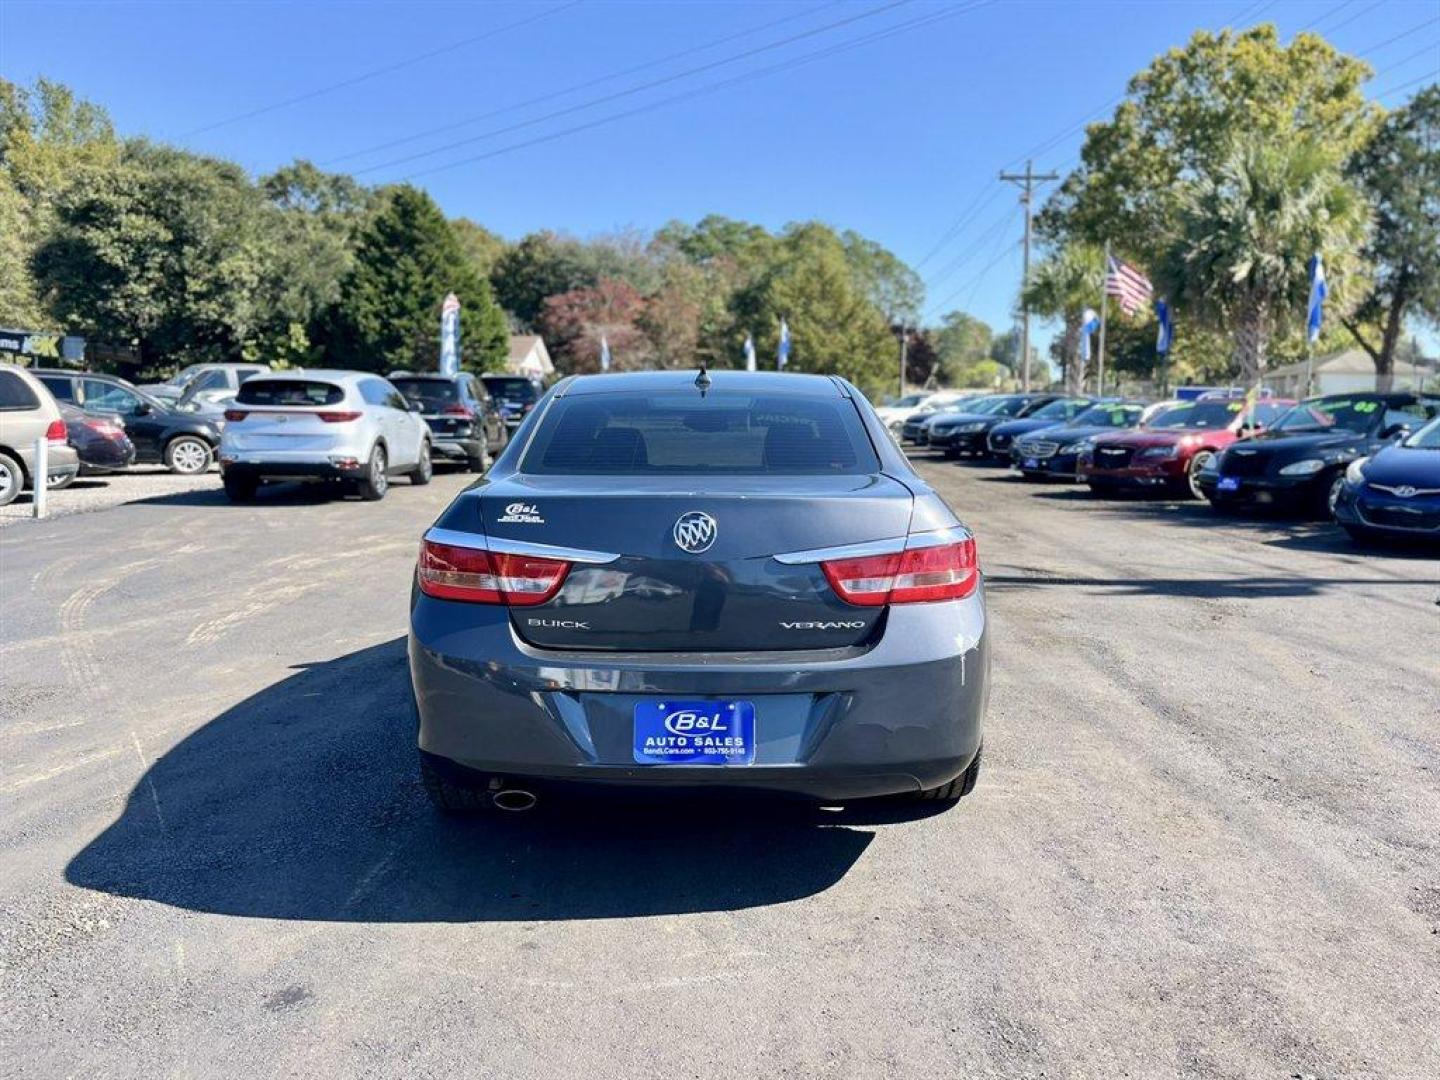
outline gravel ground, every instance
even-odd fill
[[[46,507],[48,517],[59,517],[102,510],[129,503],[166,498],[185,493],[220,489],[220,476],[217,468],[198,476],[176,476],[160,465],[138,465],[123,473],[79,477],[67,489],[49,492]],[[0,530],[21,522],[34,523],[32,494],[26,491],[10,504],[0,508]]]
[[[947,813],[674,807],[664,811],[545,808],[476,825],[438,819],[414,782],[403,649],[407,585],[418,533],[467,479],[450,475],[372,505],[283,492],[239,508],[208,488],[5,532],[0,554],[0,1073],[9,1076],[942,1077],[1432,1078],[1440,1073],[1440,666],[1436,559],[1403,552],[1360,553],[1330,527],[1213,518],[1203,505],[1096,501],[1066,486],[1028,485],[974,466],[921,464],[978,534],[988,582],[997,661],[983,772],[975,794]]]

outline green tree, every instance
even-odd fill
[[[890,322],[913,327],[918,320],[924,300],[924,285],[918,274],[889,250],[851,230],[847,230],[841,236],[847,258],[861,290]]]
[[[1193,182],[1215,182],[1236,138],[1275,142],[1310,141],[1343,157],[1364,144],[1379,112],[1363,100],[1362,85],[1371,72],[1365,63],[1339,53],[1319,35],[1302,33],[1283,46],[1273,25],[1263,24],[1242,32],[1196,32],[1185,47],[1166,52],[1130,81],[1127,96],[1110,120],[1089,126],[1078,169],[1066,179],[1037,221],[1041,235],[1056,243],[1073,238],[1099,244],[1113,240],[1148,263],[1157,260],[1173,242],[1178,212]]]
[[[969,387],[993,385],[993,370],[976,371],[990,361],[990,351],[994,337],[992,328],[979,318],[960,311],[951,311],[943,317],[941,326],[932,332],[938,363],[937,377],[944,384],[956,387]]]
[[[899,346],[885,317],[861,291],[847,259],[843,243],[831,228],[817,222],[789,226],[780,237],[774,260],[754,284],[742,290],[735,300],[738,336],[732,351],[738,362],[744,332],[753,333],[757,351],[768,367],[776,356],[781,319],[787,322],[791,338],[790,370],[831,373],[849,378],[868,393],[879,393],[893,384]]]
[[[1103,250],[1091,244],[1075,242],[1052,251],[1033,268],[1022,298],[1032,312],[1063,321],[1058,351],[1066,392],[1076,396],[1082,392],[1087,374],[1085,361],[1081,357],[1081,341],[1084,310],[1098,303],[1103,286],[1104,272]]]
[[[115,167],[122,153],[107,114],[96,105],[79,100],[63,85],[40,78],[29,90],[0,78],[0,323],[23,328],[64,330],[63,323],[42,304],[32,268],[35,252],[55,228],[55,202],[79,177],[97,169]]]
[[[578,288],[594,286],[600,277],[592,261],[587,259],[580,242],[549,231],[530,233],[504,252],[495,262],[490,278],[496,301],[524,327],[533,327],[544,308],[546,298]]]
[[[1372,139],[1351,160],[1347,173],[1359,184],[1374,210],[1374,224],[1365,253],[1374,268],[1373,283],[1352,315],[1340,317],[1347,328],[1375,363],[1378,387],[1386,392],[1391,388],[1396,354],[1407,314],[1414,310],[1434,322],[1440,321],[1440,85],[1432,85],[1415,96],[1408,105],[1387,116]],[[1379,336],[1365,329],[1366,321],[1379,323]]]
[[[1268,351],[1277,334],[1296,329],[1303,321],[1309,285],[1306,263],[1316,251],[1324,254],[1335,299],[1343,306],[1345,284],[1353,265],[1349,255],[1362,239],[1367,212],[1355,189],[1341,177],[1333,155],[1310,140],[1288,140],[1253,134],[1237,139],[1218,170],[1187,186],[1178,217],[1178,235],[1161,264],[1160,278],[1175,305],[1201,325],[1231,333],[1235,365],[1245,385],[1255,382],[1266,367]]]
[[[503,315],[493,301],[488,283],[474,270],[443,214],[427,194],[407,184],[383,190],[383,201],[362,230],[357,243],[354,266],[342,284],[332,323],[332,336],[327,345],[327,359],[347,367],[380,371],[395,367],[429,369],[437,362],[441,302],[452,291],[461,299],[462,364],[473,371],[501,367],[507,352],[507,333]]]
[[[262,284],[269,265],[259,193],[237,165],[138,142],[128,144],[117,167],[89,166],[56,198],[54,229],[36,251],[33,263],[42,298],[59,323],[100,341],[133,349],[146,366],[167,366],[194,360],[239,360],[268,317]]]
[[[496,264],[507,248],[502,237],[465,216],[451,220],[450,224],[465,255],[480,276],[488,280]]]
[[[246,357],[274,364],[314,363],[323,356],[330,329],[328,320],[340,296],[340,284],[351,271],[356,238],[374,203],[374,192],[345,175],[325,173],[306,161],[298,161],[260,179],[258,187],[266,203],[262,221],[268,262],[262,285],[264,314],[257,338],[246,347]]]

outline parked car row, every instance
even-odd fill
[[[226,493],[237,501],[250,500],[267,481],[334,481],[371,500],[381,498],[396,475],[427,484],[437,458],[480,472],[486,470],[543,392],[543,386],[522,376],[395,372],[390,379],[367,373],[327,370],[276,371],[258,364],[208,364],[189,367],[170,381],[141,388],[113,375],[85,371],[0,365],[0,506],[34,485],[36,438],[47,438],[47,488],[66,488],[79,475],[122,471],[135,464],[162,464],[177,475],[202,475],[218,463]]]
[[[1409,393],[1335,394],[1298,402],[1266,396],[1252,401],[1239,392],[1215,391],[1187,401],[1100,400],[1043,393],[972,396],[940,402],[921,401],[915,411],[889,424],[899,440],[955,458],[965,454],[1008,464],[1022,478],[1084,482],[1097,494],[1136,492],[1208,500],[1217,510],[1232,512],[1247,507],[1273,507],[1331,517],[1359,540],[1389,535],[1440,541],[1440,421],[1440,396]]]

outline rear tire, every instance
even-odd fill
[[[419,486],[427,485],[433,477],[433,464],[431,452],[431,445],[428,439],[422,443],[420,459],[416,466],[408,475],[412,485]]]
[[[357,491],[363,501],[378,501],[383,499],[388,489],[389,482],[387,470],[388,466],[388,458],[384,445],[377,442],[367,463],[364,477],[357,481]]]
[[[223,488],[230,501],[237,503],[248,503],[254,501],[259,485],[258,481],[255,477],[227,474],[222,477]]]
[[[482,448],[481,453],[477,456],[467,456],[466,462],[466,466],[469,472],[478,474],[486,472],[490,465],[490,455],[487,449]]]
[[[493,804],[487,792],[455,783],[440,773],[425,757],[421,756],[419,764],[421,783],[433,805],[444,814],[458,816],[471,816],[491,809]]]
[[[16,499],[24,486],[24,474],[20,463],[7,453],[0,453],[0,506],[7,506]]]
[[[922,790],[911,796],[915,801],[930,801],[955,802],[972,792],[976,786],[980,769],[982,746],[966,770],[949,782],[934,788]]]
[[[1320,501],[1318,509],[1321,515],[1325,520],[1334,521],[1336,505],[1344,489],[1345,481],[1345,475],[1343,470],[1337,470],[1328,478],[1320,489]]]

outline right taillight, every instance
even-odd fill
[[[843,600],[859,606],[928,602],[966,597],[973,593],[978,581],[976,549],[973,536],[951,544],[911,548],[898,553],[826,561],[820,565],[832,587]]]
[[[570,564],[562,560],[499,553],[424,540],[422,544],[418,567],[418,583],[421,591],[432,597],[476,603],[532,606],[544,603],[555,595],[567,575]]]
[[[231,423],[243,421],[249,415],[247,410],[231,408],[224,411],[224,417],[226,421]]]

